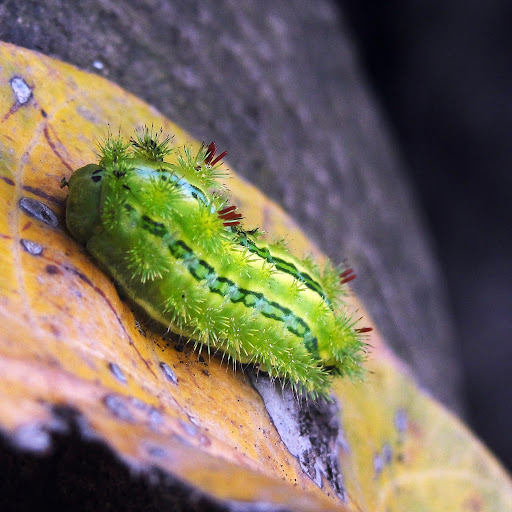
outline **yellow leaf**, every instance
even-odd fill
[[[69,236],[64,221],[65,192],[59,182],[79,167],[95,161],[95,143],[106,134],[107,124],[126,138],[143,125],[154,125],[175,136],[174,144],[181,145],[193,138],[141,101],[103,79],[47,57],[0,42],[0,428],[22,447],[38,449],[19,434],[32,425],[52,425],[52,406],[65,405],[76,409],[91,430],[134,468],[156,467],[219,499],[269,503],[301,511],[342,510],[369,511],[512,511],[512,487],[508,476],[492,456],[456,418],[419,390],[407,370],[386,348],[376,331],[371,338],[370,372],[362,383],[339,380],[334,391],[341,405],[342,438],[332,453],[339,456],[349,505],[344,504],[325,478],[319,488],[284,444],[262,400],[245,373],[233,371],[216,356],[199,358],[189,347],[140,325],[129,305],[120,299],[110,279],[97,268],[85,251]],[[250,224],[277,235],[286,236],[294,250],[318,252],[279,207],[245,181],[235,177],[227,181],[231,194]]]

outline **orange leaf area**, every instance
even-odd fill
[[[55,406],[71,407],[80,414],[87,428],[114,450],[128,465],[138,468],[156,467],[219,499],[269,503],[301,511],[342,510],[371,511],[512,511],[512,487],[508,476],[490,454],[458,420],[418,389],[410,375],[385,348],[376,331],[371,338],[370,371],[363,383],[338,382],[334,392],[341,405],[342,443],[337,447],[349,504],[344,505],[324,479],[322,488],[304,473],[298,460],[285,446],[262,400],[246,372],[236,371],[215,355],[196,354],[178,338],[147,327],[118,295],[112,281],[97,268],[84,249],[71,238],[64,224],[65,189],[60,189],[60,181],[78,167],[95,161],[96,142],[105,136],[107,124],[126,138],[143,125],[153,125],[173,135],[177,147],[193,139],[153,109],[108,81],[50,58],[0,42],[0,429],[18,446],[35,450],[44,448],[44,440],[32,433],[41,425],[52,427]],[[295,250],[317,252],[285,212],[240,178],[230,177],[227,185],[248,222],[278,236],[286,235]]]

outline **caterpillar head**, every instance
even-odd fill
[[[86,243],[91,237],[99,226],[100,222],[100,204],[104,173],[103,168],[95,164],[89,164],[79,169],[73,173],[68,182],[69,190],[66,206],[66,224],[73,237],[82,243]]]

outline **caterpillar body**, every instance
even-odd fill
[[[350,268],[342,272],[328,262],[322,270],[310,257],[301,260],[290,253],[283,243],[267,243],[256,229],[248,231],[241,227],[241,216],[229,202],[218,180],[223,174],[219,164],[226,153],[216,156],[216,144],[204,145],[195,153],[187,146],[181,151],[169,148],[170,139],[145,127],[126,143],[110,134],[100,146],[99,164],[89,164],[75,171],[63,185],[69,187],[66,209],[66,224],[72,235],[82,243],[106,272],[110,274],[127,296],[144,309],[147,314],[173,331],[195,341],[195,348],[205,346],[214,351],[218,350],[241,363],[253,363],[272,377],[289,382],[296,393],[305,393],[314,398],[328,396],[333,375],[361,376],[365,351],[364,334],[371,328],[356,328],[357,321],[348,314],[343,304],[346,283],[356,277]],[[166,161],[171,153],[175,156],[173,162]]]

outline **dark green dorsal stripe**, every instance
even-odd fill
[[[164,223],[157,222],[151,219],[148,216],[144,215],[141,218],[142,224],[142,228],[148,231],[152,234],[161,238],[167,233]]]
[[[228,297],[232,303],[242,303],[246,308],[256,309],[265,317],[284,323],[287,330],[302,339],[306,348],[311,354],[316,356],[318,350],[317,341],[306,322],[295,314],[288,308],[282,306],[277,302],[268,300],[263,293],[251,291],[237,286],[235,282],[225,277],[219,276],[213,267],[203,260],[195,256],[194,252],[184,241],[174,239],[168,232],[164,224],[155,221],[144,214],[141,218],[141,228],[160,238],[168,237],[168,247],[173,257],[183,262],[192,276],[198,281],[205,280],[210,291],[219,295]]]
[[[274,256],[272,256],[268,248],[261,247],[257,246],[255,242],[247,237],[242,235],[239,240],[241,244],[247,248],[251,252],[258,255],[261,258],[274,265],[277,269],[294,277],[300,281],[311,290],[319,294],[330,307],[331,305],[320,284],[313,279],[308,273],[299,271],[294,264],[281,258]]]

